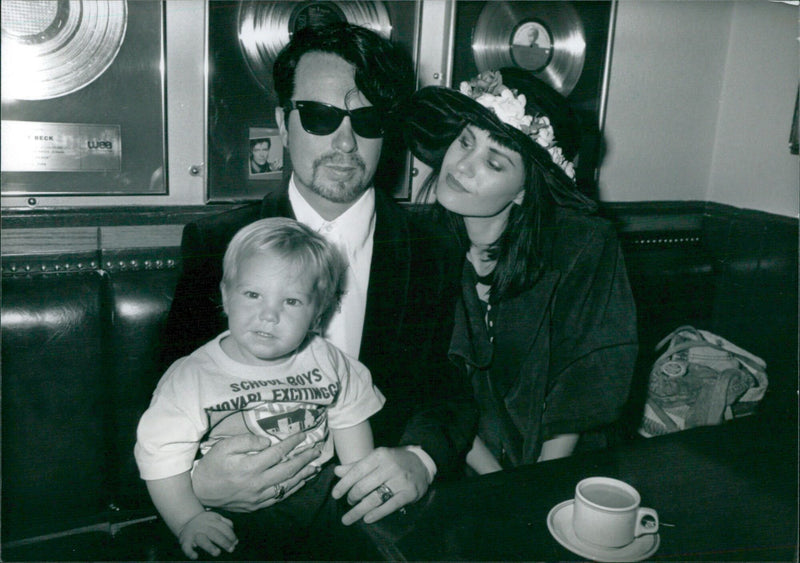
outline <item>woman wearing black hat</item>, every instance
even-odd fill
[[[574,164],[580,131],[565,99],[540,81],[514,68],[485,73],[456,90],[430,86],[417,92],[406,109],[405,137],[413,153],[434,169],[422,192],[423,201],[435,194],[434,214],[448,223],[462,243],[466,256],[450,356],[471,380],[481,411],[478,435],[466,461],[478,474],[572,454],[581,437],[601,436],[598,430],[618,419],[626,401],[637,352],[635,308],[617,239],[610,224],[595,216],[596,204],[576,190]]]

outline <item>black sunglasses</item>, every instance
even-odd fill
[[[365,138],[380,138],[384,133],[379,112],[377,108],[373,106],[365,107],[353,110],[346,110],[324,103],[312,101],[299,101],[289,100],[284,107],[285,118],[288,123],[289,113],[294,109],[298,110],[302,127],[307,132],[316,135],[329,135],[338,129],[345,116],[349,116],[353,130],[358,135]]]

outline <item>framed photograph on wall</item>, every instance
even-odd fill
[[[272,67],[275,59],[295,31],[306,26],[338,21],[344,21],[368,27],[405,47],[412,60],[415,52],[420,4],[419,0],[392,0],[274,1],[244,0],[240,2],[208,1],[207,156],[208,202],[232,202],[259,199],[269,192],[281,189],[291,172],[290,158],[280,142],[275,117],[277,102],[272,81]],[[405,162],[406,171],[376,176],[376,184],[382,181],[388,184],[380,187],[389,190],[399,200],[410,200],[409,159],[391,158],[391,165],[400,169]],[[269,143],[269,159],[279,163],[280,168],[262,172],[263,166],[251,169],[251,144],[258,139],[265,139],[257,147],[261,159]]]
[[[250,128],[248,147],[249,152],[248,167],[248,178],[252,180],[263,180],[280,178],[283,167],[283,148],[278,130],[273,128]]]
[[[90,2],[44,2],[29,0],[3,3],[2,26],[2,194],[12,196],[67,195],[159,195],[167,193],[166,166],[164,66],[164,1],[94,0]]]

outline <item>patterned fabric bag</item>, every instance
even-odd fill
[[[665,434],[697,426],[713,425],[735,418],[754,413],[768,386],[765,361],[715,334],[689,326],[681,326],[656,345],[656,351],[668,344],[667,348],[655,362],[650,374],[648,392],[643,419],[638,431],[642,436],[649,437]]]

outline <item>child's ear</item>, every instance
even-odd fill
[[[310,324],[309,328],[309,332],[318,334],[322,337],[323,331],[322,323],[323,319],[323,315],[320,311],[316,316],[312,323]]]
[[[321,336],[322,332],[322,315],[320,314],[319,313],[310,327],[310,331],[319,333]]]
[[[228,298],[226,288],[224,281],[220,283],[220,291],[221,293],[223,310],[226,315],[229,313],[227,312],[228,306]]]

